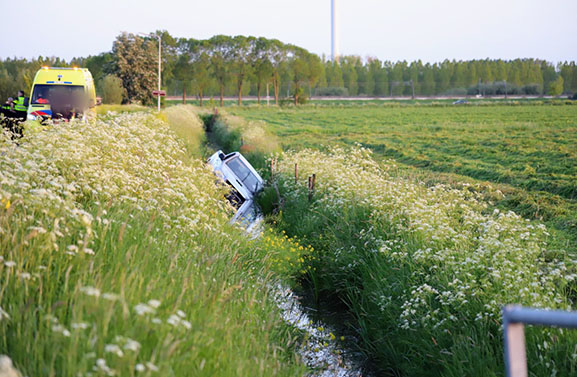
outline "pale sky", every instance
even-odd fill
[[[24,6],[9,0],[0,0],[2,19],[0,23],[0,58],[15,57],[58,56],[67,59],[77,56],[94,55],[111,50],[114,38],[123,31],[148,33],[160,29],[166,30],[175,37],[206,39],[218,34],[262,36],[301,46],[314,53],[330,55],[330,0],[292,0],[288,1],[258,0],[180,0],[176,1],[126,0],[28,0]],[[344,55],[357,55],[395,61],[420,59],[426,62],[436,62],[448,59],[464,60],[489,58],[494,59],[539,58],[554,62],[577,59],[577,0],[401,0],[395,1],[373,0],[338,0],[340,29],[340,52]]]

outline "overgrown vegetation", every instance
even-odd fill
[[[200,159],[191,158],[190,152],[196,153],[199,144],[198,119],[186,108],[179,108],[179,114],[109,113],[90,123],[71,122],[27,131],[17,146],[5,133],[0,141],[0,353],[9,355],[23,374],[30,376],[131,376],[142,374],[151,376],[218,375],[240,376],[301,375],[305,372],[295,356],[297,337],[285,326],[270,296],[271,271],[297,271],[298,258],[286,259],[285,255],[293,255],[291,243],[271,232],[261,240],[250,240],[238,229],[228,224],[230,209],[214,182],[214,176]],[[188,139],[185,145],[176,135]],[[165,116],[171,125],[160,119]]]
[[[211,128],[209,134],[213,141],[222,148],[227,153],[235,151],[239,151],[257,168],[265,168],[266,163],[265,159],[267,156],[281,151],[277,138],[272,134],[266,130],[266,126],[263,122],[247,121],[245,119],[222,112],[211,120]]]
[[[277,183],[285,200],[283,210],[274,218],[280,228],[314,247],[305,259],[309,267],[306,278],[317,296],[331,296],[345,304],[354,317],[353,326],[361,338],[360,347],[369,356],[376,359],[382,373],[404,376],[498,376],[504,371],[500,311],[503,304],[513,303],[535,307],[569,309],[574,308],[576,270],[563,251],[549,249],[550,236],[545,225],[525,220],[514,213],[490,209],[480,193],[479,186],[464,183],[450,186],[440,184],[431,187],[400,176],[394,162],[376,163],[369,150],[360,148],[346,149],[333,148],[326,152],[306,150],[284,154],[278,165]],[[561,330],[534,328],[527,331],[528,359],[530,371],[536,375],[573,375],[577,370],[577,361],[574,354],[575,334]],[[316,173],[315,192],[310,202],[305,178]],[[298,164],[301,179],[295,184],[294,164]]]
[[[181,140],[183,140],[189,156],[202,157],[205,153],[206,136],[203,122],[198,115],[195,107],[188,105],[180,105],[176,106],[170,107],[163,111],[163,114],[171,128]]]
[[[118,77],[114,75],[107,75],[102,81],[100,88],[100,91],[102,95],[102,103],[107,104],[120,104],[124,96],[124,89],[122,85],[122,80]]]

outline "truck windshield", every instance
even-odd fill
[[[71,107],[82,109],[86,107],[86,100],[83,86],[63,85],[35,85],[32,96],[31,104],[48,104]]]
[[[234,158],[226,162],[227,166],[231,169],[247,188],[247,189],[253,193],[257,192],[258,186],[258,180],[246,165],[238,158]]]

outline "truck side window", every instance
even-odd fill
[[[250,191],[254,193],[258,187],[258,181],[256,177],[252,173],[248,167],[238,158],[234,158],[226,162],[227,165],[235,174]]]

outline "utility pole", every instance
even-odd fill
[[[161,98],[160,94],[161,88],[161,37],[162,36],[158,35],[158,48],[159,46],[158,53],[158,90],[159,94],[157,97],[157,108],[158,112],[160,112]]]

